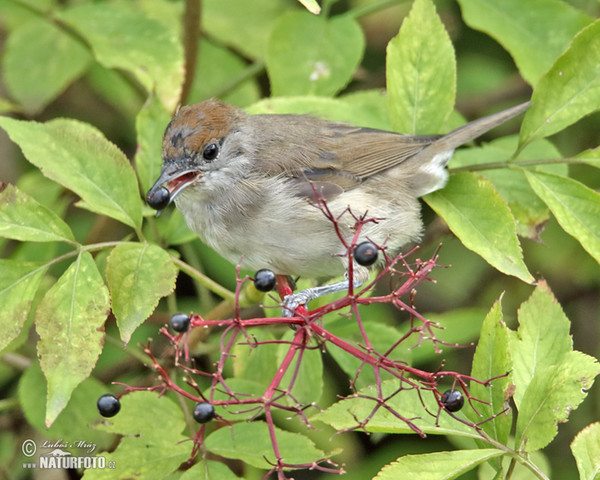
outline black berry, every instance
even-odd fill
[[[113,417],[119,412],[121,407],[120,402],[118,398],[111,394],[105,394],[98,398],[97,407],[100,414],[105,417]]]
[[[464,403],[464,396],[460,391],[456,390],[447,390],[440,398],[440,402],[445,409],[450,412],[454,412],[459,411],[463,407]]]
[[[206,423],[213,419],[215,415],[215,411],[213,406],[208,402],[201,402],[197,403],[193,410],[193,416],[195,420],[199,423]]]
[[[177,332],[186,332],[189,328],[190,322],[190,318],[188,315],[181,313],[177,313],[172,316],[170,320],[170,325],[173,330]]]
[[[150,190],[147,194],[146,199],[149,206],[157,210],[161,210],[167,207],[170,201],[170,194],[167,188],[164,186],[155,191]]]
[[[369,266],[373,265],[376,261],[378,256],[378,251],[376,246],[372,243],[368,241],[364,241],[356,246],[354,253],[354,258],[356,262],[360,265],[365,266]]]
[[[273,290],[276,284],[276,275],[270,270],[266,269],[262,269],[257,271],[254,277],[255,278],[254,282],[256,289],[263,292],[267,292]]]

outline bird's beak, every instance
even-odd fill
[[[146,198],[148,205],[156,209],[159,213],[171,203],[177,195],[190,185],[198,182],[202,178],[202,173],[194,169],[172,171],[166,170],[162,171],[160,176],[147,193]]]

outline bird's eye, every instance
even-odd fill
[[[217,144],[211,143],[204,148],[203,153],[203,158],[209,161],[213,160],[217,157],[219,150]]]

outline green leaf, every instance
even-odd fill
[[[243,392],[243,395],[236,397],[246,400],[252,397],[258,399],[255,404],[234,405],[230,406],[225,405],[217,407],[217,414],[227,421],[233,422],[248,421],[255,418],[259,412],[263,411],[261,398],[265,392],[268,384],[272,377],[268,377],[267,372],[264,372],[264,377],[261,382],[242,378],[230,378],[226,380],[227,385],[233,393]],[[231,401],[233,397],[223,388],[216,388],[212,400],[216,401],[223,400]],[[211,390],[209,387],[204,393],[207,398],[211,398]],[[263,347],[255,349],[261,351]]]
[[[540,282],[533,294],[519,309],[519,329],[511,339],[510,346],[514,364],[513,379],[516,388],[514,398],[519,412],[516,431],[516,448],[531,452],[546,446],[556,436],[558,423],[566,421],[570,412],[576,408],[585,398],[587,389],[591,388],[595,377],[600,373],[600,366],[594,358],[577,351],[572,351],[572,341],[569,332],[570,323],[545,282]]]
[[[107,215],[137,229],[142,225],[141,205],[135,173],[124,154],[113,144],[106,140],[102,133],[90,125],[73,120],[57,119],[43,124],[35,122],[21,121],[8,118],[0,118],[0,126],[6,130],[11,140],[18,144],[28,160],[42,171],[44,175],[78,194],[85,201],[85,206],[94,212]]]
[[[251,76],[247,76],[248,64],[228,49],[214,44],[204,39],[199,46],[200,55],[195,69],[194,80],[187,99],[188,104],[199,102],[211,97],[217,96],[225,102],[240,106],[245,106],[257,101],[260,97],[259,89],[256,80]],[[245,80],[238,84],[237,82],[242,76],[246,76]],[[219,68],[214,68],[214,65],[219,65]],[[237,85],[233,88],[233,83]]]
[[[68,226],[59,216],[13,185],[7,185],[0,182],[0,236],[23,241],[47,242],[52,241],[74,242],[73,234]]]
[[[503,450],[493,449],[480,449],[476,450],[461,450],[446,452],[440,452],[418,455],[406,455],[385,466],[373,480],[396,480],[400,478],[410,478],[416,480],[448,480],[456,478],[481,464],[504,454]]]
[[[570,412],[578,407],[587,395],[587,391],[592,387],[595,378],[600,372],[600,365],[596,359],[577,351],[572,351],[564,355],[560,363],[545,368],[535,375],[524,394],[519,410],[516,429],[516,444],[518,449],[528,452],[532,452],[544,447],[553,440],[558,430],[558,424],[567,421]]]
[[[106,459],[106,463],[115,462],[115,469],[90,469],[85,471],[84,480],[136,478],[154,480],[163,480],[189,458],[192,443],[187,442],[188,438],[182,435],[185,424],[181,410],[177,404],[165,396],[160,397],[153,392],[133,391],[121,398],[121,409],[118,415],[106,420],[96,427],[101,430],[124,435],[115,451],[103,455]]]
[[[544,201],[563,229],[578,240],[583,248],[600,263],[600,194],[577,181],[569,178],[540,172],[525,171],[526,176],[534,192]]]
[[[518,408],[529,384],[539,370],[560,363],[563,355],[572,351],[572,340],[569,334],[570,323],[545,281],[540,281],[529,299],[521,305],[518,312],[519,326],[515,336],[511,338],[510,346],[513,362],[513,381],[516,386],[514,398]]]
[[[367,91],[361,93],[365,101],[361,101],[359,94],[335,98],[311,96],[277,97],[264,99],[248,107],[246,111],[251,114],[293,113],[298,114],[310,114],[327,120],[344,122],[358,126],[391,130],[391,126],[387,117],[387,105],[385,105],[385,96],[382,96],[381,91]]]
[[[576,461],[580,480],[598,480],[600,473],[600,422],[596,422],[588,426],[579,432],[571,444],[571,449]]]
[[[520,0],[458,0],[466,23],[473,28],[485,32],[498,41],[513,57],[524,79],[534,86],[540,77],[549,69],[556,59],[567,47],[573,36],[591,22],[591,18],[561,0],[528,0],[526,4]]]
[[[47,266],[32,262],[23,262],[4,259],[0,259],[0,301],[0,330],[2,334],[0,338],[0,353],[13,340],[19,335],[29,316],[34,297]]]
[[[481,380],[486,380],[496,376],[508,374],[512,368],[512,364],[509,346],[508,328],[503,320],[501,303],[498,299],[484,320],[480,337],[474,357],[471,376]],[[493,439],[502,444],[507,444],[512,424],[512,410],[501,414],[507,407],[510,396],[506,397],[511,381],[509,375],[493,380],[491,386],[484,386],[475,382],[471,382],[470,389],[470,395],[489,404],[477,404],[477,409],[482,416],[470,415],[471,421],[478,422],[498,414],[495,418],[481,425],[484,432]]]
[[[321,398],[323,391],[323,366],[322,353],[320,348],[307,348],[297,350],[295,356],[280,383],[280,388],[290,391],[294,399],[303,404],[317,403]],[[283,343],[279,346],[277,354],[277,365],[281,365],[287,352],[292,345]],[[289,331],[284,334],[281,340],[284,342],[293,342],[294,335],[295,331]],[[294,377],[294,384],[290,389],[290,382]],[[299,352],[303,354],[299,358]]]
[[[600,168],[600,146],[595,148],[586,150],[577,155],[576,158],[581,159],[586,163],[597,168]]]
[[[334,95],[349,83],[362,58],[365,42],[361,28],[355,20],[347,16],[327,18],[312,15],[305,11],[294,11],[284,16],[276,25],[269,40],[266,59],[267,68],[273,96],[309,94],[328,96]]]
[[[36,327],[40,338],[37,347],[40,364],[48,383],[48,394],[46,410],[46,426],[50,426],[67,404],[75,387],[88,377],[101,352],[104,335],[103,325],[109,312],[110,307],[108,291],[92,257],[88,252],[82,252],[53,286],[48,290],[38,307],[36,315]]]
[[[420,392],[416,389],[408,389],[399,391],[399,381],[395,379],[382,382],[382,394],[387,408],[379,408],[375,414],[363,428],[368,432],[378,432],[400,434],[414,434],[413,430],[402,420],[392,413],[390,409],[407,419],[427,434],[438,435],[452,435],[477,439],[481,439],[480,434],[473,428],[449,416],[446,412],[442,411],[436,420],[436,414],[440,408],[432,392]],[[357,427],[359,422],[363,421],[369,417],[376,406],[376,401],[366,397],[377,397],[377,388],[372,385],[359,390],[359,396],[347,398],[336,403],[323,412],[310,419],[321,421],[330,425],[337,430],[342,430]],[[462,411],[452,414],[462,419],[466,419],[463,412],[470,408],[466,404]]]
[[[237,423],[230,427],[222,428],[209,435],[204,442],[208,451],[226,458],[238,459],[257,468],[270,469],[276,461],[267,424],[261,421],[255,421],[251,423]],[[288,432],[274,427],[277,443],[281,457],[285,463],[294,464],[310,463],[326,457],[325,453],[317,449],[311,440],[302,434]]]
[[[317,15],[320,13],[321,9],[316,0],[299,0],[299,1],[309,12]]]
[[[12,32],[6,43],[2,62],[4,79],[11,96],[22,104],[26,111],[32,114],[41,110],[61,93],[67,86],[81,75],[90,64],[91,56],[88,49],[83,44],[51,22],[37,18],[20,26]]]
[[[532,105],[524,117],[520,135],[520,143],[525,144],[536,138],[546,137],[562,130],[587,115],[600,109],[600,62],[596,61],[600,56],[600,19],[575,36],[569,48],[556,61],[548,72],[541,78],[532,95]],[[564,23],[561,17],[560,24]]]
[[[138,147],[135,156],[135,164],[142,190],[144,194],[149,190],[158,178],[161,170],[162,158],[162,138],[166,128],[172,116],[169,113],[155,96],[151,96],[140,111],[136,118],[136,126]]]
[[[113,435],[98,430],[90,429],[90,425],[97,421],[99,416],[97,410],[94,406],[100,396],[106,393],[106,385],[92,377],[88,378],[75,388],[69,403],[49,429],[45,426],[46,381],[38,363],[34,362],[25,371],[19,380],[18,391],[19,402],[28,423],[38,431],[44,433],[45,438],[56,440],[61,438],[64,443],[73,444],[83,440],[87,444],[94,444],[96,448],[91,452],[84,449],[76,448],[68,449],[72,454],[79,456],[96,455],[99,449],[106,449],[111,447],[116,439]]]
[[[386,71],[390,113],[393,127],[396,131],[409,134],[425,134],[438,133],[453,109],[456,91],[456,65],[454,51],[451,41],[439,17],[431,0],[415,0],[409,15],[403,22],[399,34],[390,41],[387,48]]]
[[[179,480],[237,480],[238,478],[228,467],[228,466],[221,462],[202,459],[191,468],[185,471],[179,478]]]
[[[548,220],[550,216],[548,208],[532,190],[522,171],[510,168],[503,168],[482,171],[481,175],[490,180],[500,195],[508,204],[515,219],[518,235],[540,242],[540,234]],[[451,161],[452,168],[496,162],[506,162],[512,157],[518,146],[518,137],[509,135],[478,147],[460,149],[456,152]],[[555,146],[546,140],[542,139],[528,144],[520,153],[515,165],[521,161],[547,159],[556,159],[562,156]],[[568,175],[568,168],[566,164],[550,164],[527,167],[528,169],[561,175]]]
[[[212,37],[217,39],[222,43],[228,46],[232,46],[246,56],[253,59],[264,58],[271,31],[281,15],[289,11],[289,3],[270,0],[254,0],[250,3],[246,0],[205,0],[202,5],[203,10],[202,21],[202,28]]]
[[[107,68],[118,68],[131,72],[148,92],[155,91],[167,109],[172,110],[178,105],[184,73],[182,48],[174,33],[158,22],[149,18],[144,14],[106,3],[94,3],[75,6],[67,9],[59,14],[59,18],[77,31],[89,44],[97,60]]]
[[[447,186],[443,189],[427,195],[424,199],[432,209],[445,220],[451,230],[467,248],[472,250],[501,272],[514,276],[528,283],[532,283],[534,279],[523,262],[522,253],[516,233],[515,221],[508,206],[495,190],[492,184],[487,180],[470,173],[459,173],[451,176]]]
[[[111,295],[113,312],[116,317],[122,340],[128,343],[134,330],[148,318],[157,306],[160,299],[172,293],[174,289],[178,271],[167,252],[156,245],[134,243],[136,244],[121,244],[115,247],[107,259],[106,276]]]

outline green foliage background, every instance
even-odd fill
[[[7,478],[27,478],[20,447],[23,439],[81,439],[95,443],[122,467],[114,477],[180,478],[232,478],[232,471],[219,462],[203,461],[187,472],[174,472],[192,448],[179,442],[195,434],[188,405],[143,392],[123,398],[123,411],[110,424],[100,425],[94,402],[105,391],[118,392],[111,381],[148,385],[153,381],[138,343],[152,337],[158,350],[164,347],[157,330],[175,311],[192,311],[214,317],[231,315],[235,269],[197,240],[174,209],[156,219],[142,198],[159,173],[161,136],[176,106],[216,96],[253,112],[309,113],[364,126],[417,134],[442,133],[472,119],[531,98],[532,106],[523,118],[496,129],[480,144],[457,152],[451,162],[449,187],[424,198],[424,217],[429,228],[419,256],[427,259],[442,241],[440,262],[453,267],[434,271],[435,284],[422,285],[416,299],[419,311],[446,327],[439,337],[457,343],[479,342],[478,348],[446,349],[441,356],[424,347],[402,353],[414,364],[434,371],[444,359],[445,367],[485,378],[510,370],[511,376],[494,391],[476,392],[494,406],[486,415],[502,410],[509,381],[516,385],[514,417],[499,417],[484,428],[497,443],[492,449],[451,423],[442,431],[425,422],[428,439],[420,440],[394,419],[374,417],[369,437],[352,434],[332,436],[333,431],[349,427],[366,404],[349,405],[336,399],[357,367],[342,356],[308,355],[303,395],[325,408],[318,432],[307,432],[303,425],[278,419],[280,442],[303,461],[329,453],[349,471],[345,478],[394,478],[411,471],[411,478],[576,478],[598,479],[600,434],[600,393],[597,385],[587,392],[599,370],[594,358],[600,355],[600,155],[598,147],[600,124],[600,5],[596,0],[366,0],[324,1],[318,17],[314,0],[203,0],[200,17],[192,13],[199,2],[171,0],[104,1],[0,0],[0,157],[2,189],[0,193],[0,423],[0,465]],[[270,444],[232,445],[228,429],[220,429],[206,440],[210,452],[238,461],[236,473],[260,479]],[[275,348],[251,357],[240,347],[231,373],[238,389],[258,390],[283,353]],[[389,310],[364,312],[372,337],[384,341],[399,334],[403,320]],[[235,424],[237,439],[266,437],[264,422]],[[218,351],[218,336],[203,339],[195,353],[208,362]],[[256,309],[261,299],[251,287],[242,294],[245,307]],[[340,336],[351,337],[347,324],[331,318],[327,327]],[[395,408],[409,413],[418,402],[407,394]],[[288,331],[256,332],[264,340],[287,335]],[[317,472],[296,473],[296,478],[317,478]],[[139,433],[149,440],[144,449],[136,438]],[[125,435],[115,451],[116,434]],[[106,474],[89,470],[84,477]]]

